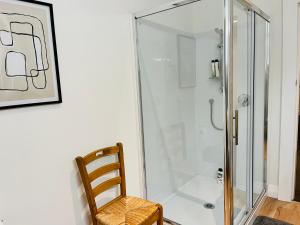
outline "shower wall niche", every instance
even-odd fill
[[[258,47],[266,49],[266,21],[260,21],[250,9],[248,3],[244,5],[239,1],[228,1],[232,6],[232,36],[225,36],[228,27],[224,26],[225,8],[223,1],[217,0],[201,0],[203,1],[177,2],[153,11],[136,15],[137,44],[141,103],[141,117],[143,136],[145,179],[145,187],[148,199],[161,203],[164,207],[164,214],[166,221],[185,225],[198,225],[200,220],[202,225],[227,225],[244,223],[251,213],[245,216],[261,198],[265,190],[264,172],[265,159],[261,153],[265,151],[264,144],[266,110],[265,105],[266,64],[261,62],[266,62],[267,52],[262,52],[255,58],[251,49],[256,37],[249,35],[255,27],[255,23],[249,28],[252,19],[257,21],[257,40],[261,43]],[[233,70],[230,75],[233,80],[232,86],[228,86],[228,76],[226,64],[226,38],[232,38],[234,44],[231,49]],[[226,132],[229,126],[226,109],[229,103],[231,104],[232,122],[235,126],[230,133]],[[231,204],[232,210],[229,221],[224,213],[225,204]],[[228,196],[228,190],[224,186],[230,177],[232,196]],[[225,159],[228,154],[232,154],[233,161],[230,166],[228,175],[228,163]],[[231,141],[235,143],[232,149],[228,149],[228,139],[225,134],[230,135]],[[251,57],[257,61],[256,66],[250,71]],[[254,159],[258,169],[251,173]],[[231,103],[227,101],[230,91],[232,95]],[[254,80],[255,68],[258,75]],[[254,105],[258,113],[254,114]]]

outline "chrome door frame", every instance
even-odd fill
[[[247,206],[249,213],[253,206],[253,151],[254,143],[253,145],[254,137],[254,92],[255,60],[255,12],[251,10],[248,10],[248,21],[249,19],[248,26],[248,43],[249,41],[248,48],[249,52],[248,55],[249,59],[248,60],[248,75],[247,73],[248,81],[248,93],[250,97],[250,108],[248,125],[249,127],[250,135],[248,135],[248,139],[247,160]]]
[[[224,64],[223,62],[224,68],[223,69],[224,73],[223,80],[224,87],[224,91],[225,121],[225,138],[224,161],[224,225],[232,225],[234,217],[233,212],[234,208],[233,199],[233,152],[234,148],[233,137],[233,0],[224,0],[224,40]]]
[[[148,16],[159,13],[176,8],[181,7],[186,5],[196,3],[194,2],[202,1],[200,0],[172,0],[174,1],[170,1],[170,3],[162,5],[153,9],[148,10],[140,12],[138,12],[133,14],[136,19],[142,18]]]

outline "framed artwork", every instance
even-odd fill
[[[54,26],[52,4],[42,2],[26,0],[0,0],[0,109],[7,108],[47,104],[61,103],[62,101],[60,86],[59,73]]]

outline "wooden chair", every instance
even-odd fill
[[[156,222],[160,225],[163,225],[163,210],[161,205],[149,201],[134,197],[127,196],[126,192],[125,173],[124,164],[123,147],[121,143],[117,143],[116,146],[109,147],[97,150],[83,157],[77,157],[76,160],[80,173],[81,178],[84,186],[92,218],[93,225],[151,225]],[[117,185],[120,185],[120,195],[111,201],[98,208],[95,199],[98,195],[111,188]],[[108,156],[113,155],[117,154],[118,161],[98,168],[92,172],[88,173],[86,166],[96,160]],[[92,182],[106,174],[113,172],[114,171],[119,171],[118,176],[103,182],[93,188],[91,184]]]

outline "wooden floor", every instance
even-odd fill
[[[260,212],[259,213],[260,215],[269,217],[283,221],[290,223],[294,225],[300,225],[300,203],[298,202],[290,202],[292,203],[276,200],[271,198],[267,198]]]

